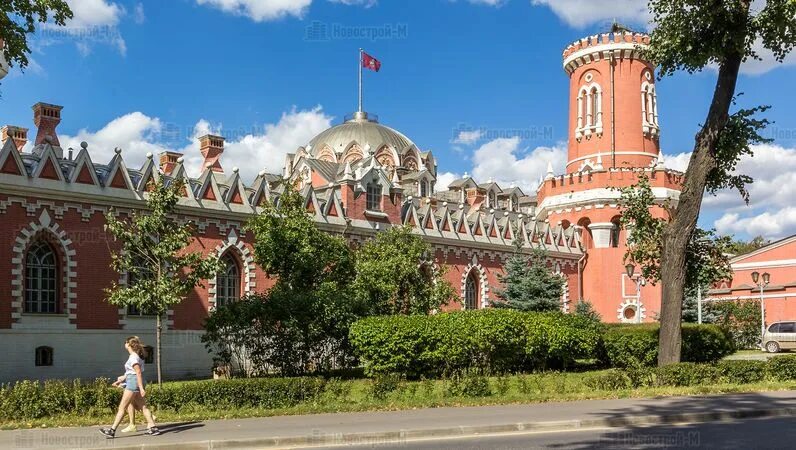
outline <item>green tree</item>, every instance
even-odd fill
[[[28,55],[30,51],[28,44],[28,34],[35,33],[37,23],[45,24],[51,17],[53,23],[59,26],[64,26],[67,20],[73,18],[73,13],[65,0],[8,0],[0,2],[0,40],[3,44],[0,48],[6,61],[12,66],[17,65],[23,69],[29,64]]]
[[[253,299],[265,303],[256,309],[257,321],[270,342],[263,355],[259,355],[261,360],[277,368],[285,375],[292,375],[344,365],[350,362],[351,351],[348,342],[348,329],[351,323],[367,312],[361,304],[353,300],[350,287],[355,275],[353,254],[344,239],[321,230],[307,211],[305,197],[288,183],[282,183],[287,188],[275,204],[267,204],[262,212],[247,224],[247,228],[255,234],[254,249],[256,262],[270,275],[276,277],[276,283],[268,292]]]
[[[556,311],[561,309],[561,298],[563,294],[563,278],[553,273],[547,265],[547,253],[544,249],[534,248],[528,253],[524,252],[522,241],[518,239],[514,241],[514,252],[504,266],[504,274],[498,275],[498,279],[504,288],[495,290],[498,300],[491,304],[497,308],[507,308],[525,311]]]
[[[718,67],[718,75],[706,119],[697,134],[677,206],[663,232],[663,251],[660,258],[661,276],[663,287],[661,318],[659,365],[679,362],[681,350],[681,318],[687,270],[687,253],[700,211],[703,194],[727,187],[737,188],[744,198],[749,199],[745,186],[751,179],[747,176],[733,173],[739,159],[744,154],[751,154],[750,145],[763,140],[759,133],[767,121],[754,119],[754,114],[766,108],[756,108],[729,113],[734,100],[740,66],[746,59],[760,58],[754,49],[761,47],[771,51],[777,60],[782,61],[796,43],[796,3],[792,0],[768,0],[752,9],[752,0],[649,0],[654,25],[648,57],[660,67],[659,76],[664,77],[681,70],[692,73],[708,67]]]
[[[771,243],[771,241],[766,239],[762,236],[757,236],[752,239],[748,241],[741,240],[737,240],[733,241],[729,249],[730,253],[736,256],[745,254],[754,251],[767,245]]]
[[[396,314],[427,314],[447,304],[455,294],[453,287],[444,278],[444,269],[437,269],[432,258],[433,248],[419,236],[413,233],[411,227],[394,227],[384,232],[377,234],[375,238],[366,242],[356,253],[356,277],[353,290],[358,301],[364,301],[369,314],[377,315]]]
[[[663,237],[667,223],[666,218],[657,217],[651,212],[656,208],[662,208],[667,214],[672,211],[668,204],[657,205],[648,177],[642,174],[636,185],[621,189],[620,207],[622,211],[621,225],[631,231],[627,239],[628,247],[624,258],[641,266],[642,276],[654,285],[660,281],[663,270],[661,266],[661,256],[663,252]],[[701,286],[704,294],[714,284],[723,280],[730,280],[733,274],[729,259],[732,242],[730,237],[717,235],[715,230],[704,230],[696,228],[691,235],[686,252],[685,294],[683,298],[682,320],[688,322],[697,322],[697,289]]]
[[[156,317],[156,355],[158,384],[162,382],[162,318],[170,306],[180,303],[192,289],[201,285],[202,281],[214,275],[221,267],[216,257],[204,257],[201,253],[184,251],[194,238],[194,227],[190,223],[180,224],[173,215],[184,185],[178,179],[166,186],[162,178],[154,184],[154,189],[146,196],[146,205],[143,211],[134,211],[124,220],[111,213],[107,215],[105,228],[115,240],[121,243],[120,249],[111,249],[112,268],[121,274],[126,274],[130,283],[123,285],[113,284],[106,292],[110,304],[121,306],[135,306],[140,310],[154,313]]]
[[[590,301],[586,300],[580,300],[576,305],[574,313],[579,316],[581,316],[596,322],[600,322],[601,318],[600,314],[594,309],[593,305]]]

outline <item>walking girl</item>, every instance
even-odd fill
[[[124,391],[118,409],[115,419],[112,426],[100,429],[101,433],[110,439],[115,437],[116,430],[122,420],[129,405],[133,406],[135,410],[142,411],[147,422],[148,428],[145,434],[152,435],[157,435],[161,433],[156,426],[151,412],[147,406],[145,401],[146,391],[144,385],[143,378],[145,349],[139,338],[136,336],[126,338],[124,346],[129,354],[129,356],[124,366],[126,379]]]

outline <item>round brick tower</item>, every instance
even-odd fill
[[[578,298],[590,301],[606,322],[651,322],[660,308],[661,288],[647,283],[637,292],[638,267],[632,280],[626,275],[624,256],[627,249],[627,231],[620,226],[619,188],[636,184],[643,173],[649,178],[658,203],[669,202],[676,205],[680,189],[681,173],[665,169],[659,147],[659,133],[655,87],[654,66],[641,56],[641,51],[649,42],[648,35],[619,31],[586,37],[568,46],[563,53],[563,67],[570,79],[569,101],[568,160],[563,176],[555,174],[551,166],[537,193],[537,219],[548,220],[551,225],[574,226],[581,237],[581,243],[587,256],[581,261]],[[652,213],[661,218],[664,213],[663,208],[655,207]]]
[[[563,53],[563,65],[570,78],[570,112],[568,133],[569,151],[566,173],[576,172],[589,163],[596,166],[598,157],[605,168],[646,167],[659,156],[659,133],[655,85],[654,66],[641,57],[639,50],[649,43],[649,36],[635,33],[607,33],[582,39],[568,46]]]

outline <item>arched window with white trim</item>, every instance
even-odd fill
[[[228,253],[221,259],[222,269],[217,273],[216,282],[216,306],[221,307],[240,300],[241,277],[241,273],[239,265],[235,257]]]
[[[478,308],[479,300],[479,294],[478,290],[479,286],[479,281],[475,270],[471,270],[470,274],[467,277],[465,283],[465,295],[464,310],[473,310]]]
[[[25,294],[24,313],[56,314],[60,312],[59,295],[58,258],[52,247],[44,241],[38,241],[29,247],[25,261]]]
[[[575,132],[578,140],[584,137],[590,138],[593,133],[601,137],[603,132],[602,111],[602,88],[598,83],[594,82],[590,84],[582,86],[579,92],[577,100],[577,124]]]
[[[642,123],[644,135],[656,135],[659,131],[657,108],[657,97],[654,85],[646,81],[642,83],[641,90]]]

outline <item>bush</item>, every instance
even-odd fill
[[[624,371],[617,369],[609,369],[609,370],[591,374],[588,374],[583,381],[586,386],[594,390],[611,391],[626,389],[631,387],[631,380],[628,375]]]
[[[749,349],[758,348],[760,343],[760,333],[761,313],[759,300],[752,299],[709,301],[704,303],[704,315],[707,321],[718,325],[727,330],[732,338],[733,344],[737,349]]]
[[[780,381],[791,381],[796,380],[796,355],[781,355],[768,359],[768,372],[773,379]]]
[[[255,379],[214,380],[168,383],[161,386],[152,385],[146,393],[150,404],[158,408],[178,411],[187,406],[198,406],[214,408],[254,407],[269,409],[290,407],[316,398],[325,390],[325,381],[321,378],[261,378]],[[0,387],[0,420],[26,420],[77,412],[82,415],[112,413],[116,408],[121,398],[122,391],[109,385],[107,379],[99,379],[91,383],[54,380],[42,383],[35,381],[23,381]]]
[[[388,395],[398,389],[402,381],[401,376],[394,374],[388,374],[386,375],[380,375],[373,378],[370,387],[370,395],[377,400],[382,400],[386,399]]]
[[[764,361],[740,360],[725,360],[718,362],[717,367],[724,382],[736,384],[742,384],[759,382],[765,380],[767,369],[767,363]]]
[[[488,378],[479,371],[470,369],[462,372],[455,373],[446,383],[447,387],[446,391],[450,395],[456,397],[484,397],[492,395],[492,393]]]
[[[603,336],[600,354],[600,358],[603,364],[610,367],[630,367],[635,365],[652,366],[657,363],[659,330],[659,324],[647,324],[633,325],[622,324],[609,326]],[[715,362],[734,351],[734,347],[730,335],[720,327],[713,325],[704,325],[684,324],[682,330],[682,352],[681,361],[686,362]]]
[[[413,379],[421,377],[451,375],[472,368],[497,374],[518,371],[569,366],[578,358],[593,357],[600,341],[601,325],[582,317],[557,313],[535,313],[501,309],[444,313],[431,316],[388,316],[367,318],[356,322],[351,328],[350,340],[364,364],[366,375],[397,373]]]
[[[705,384],[714,384],[719,381],[720,373],[718,369],[715,365],[707,364],[700,364],[688,362],[681,362],[683,363],[672,364],[657,368],[655,372],[656,385],[661,386],[672,386],[676,387],[687,386],[693,386]]]

